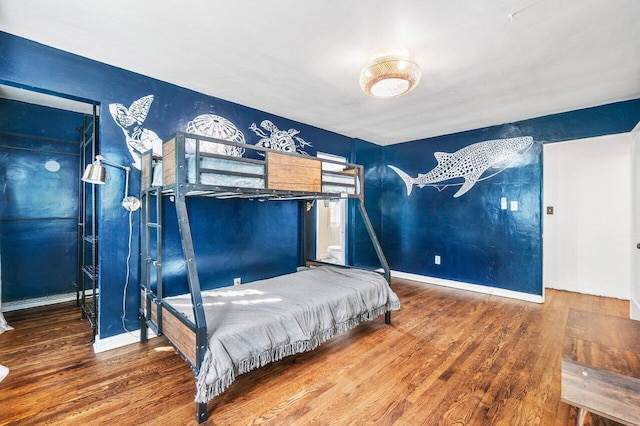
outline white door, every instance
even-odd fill
[[[631,137],[628,132],[564,142],[544,144],[544,200],[543,277],[544,287],[629,300],[631,293],[631,218],[632,205],[631,188]]]
[[[631,132],[632,143],[631,151],[632,183],[632,249],[632,265],[631,272],[632,273],[631,286],[630,317],[640,321],[640,122]]]

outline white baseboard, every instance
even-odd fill
[[[634,320],[640,320],[640,305],[638,301],[634,300],[634,298],[631,298],[630,303],[630,318]]]
[[[416,281],[436,285],[464,290],[514,299],[537,303],[544,303],[544,297],[542,296],[493,287],[450,280],[396,271],[391,270],[392,277],[394,277]]]
[[[76,300],[76,292],[70,292],[61,294],[21,300],[6,302],[2,302],[2,312],[7,312],[49,305]]]
[[[102,339],[98,335],[93,345],[94,353],[99,353],[125,346],[131,344],[140,342],[140,330],[135,330],[130,332],[117,335]],[[148,329],[148,338],[153,338],[158,336],[150,329]]]

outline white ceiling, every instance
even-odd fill
[[[100,0],[0,0],[0,29],[54,47],[211,95],[329,130],[383,145],[457,132],[640,97],[640,0],[358,0],[274,0],[270,1]],[[407,48],[424,70],[419,86],[403,98],[373,99],[360,92],[358,74],[373,55]]]

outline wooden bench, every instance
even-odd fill
[[[640,425],[640,322],[629,319],[570,309],[564,337],[562,359],[561,390],[561,400],[579,408],[577,424],[582,425],[587,411],[626,425]]]

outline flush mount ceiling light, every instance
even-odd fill
[[[369,95],[380,98],[389,98],[399,96],[409,92],[417,85],[421,77],[421,69],[409,56],[399,55],[385,55],[373,59],[362,71],[360,75],[360,85],[363,91]]]

